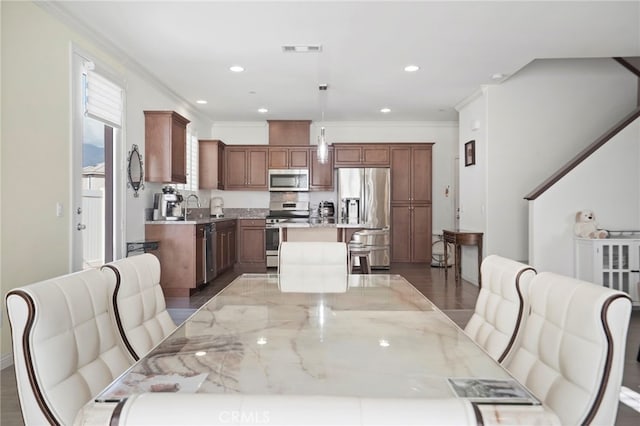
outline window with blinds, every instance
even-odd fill
[[[198,142],[198,138],[196,134],[192,134],[190,130],[190,126],[187,127],[186,156],[186,184],[178,184],[177,187],[179,190],[192,191],[197,191],[199,182],[199,172],[198,168],[199,164],[198,149],[199,149]]]
[[[85,73],[84,98],[85,115],[98,120],[114,128],[121,128],[122,124],[123,92],[122,88],[103,76],[90,69]],[[92,69],[92,64],[87,67]]]

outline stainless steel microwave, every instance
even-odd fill
[[[268,173],[269,177],[269,191],[309,191],[309,173],[308,169],[270,169]]]

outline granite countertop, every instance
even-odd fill
[[[311,223],[289,222],[291,223],[284,222],[276,225],[282,228],[340,228],[338,229],[345,228],[372,229],[378,228],[366,223],[327,223],[325,222]]]
[[[215,223],[231,220],[240,219],[265,219],[269,211],[268,209],[250,208],[232,208],[224,209],[224,217],[213,217],[209,216],[209,208],[194,208],[193,210],[197,213],[196,217],[190,217],[189,220],[146,220],[145,224],[196,225],[200,224]]]

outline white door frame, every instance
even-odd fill
[[[106,67],[90,59],[91,56],[77,46],[71,46],[71,53],[71,129],[71,173],[70,180],[71,196],[69,214],[70,240],[69,267],[70,271],[78,271],[83,269],[82,231],[77,228],[82,225],[82,214],[80,209],[82,205],[82,181],[79,177],[82,173],[82,154],[84,109],[83,104],[83,83],[81,77],[87,63],[92,63],[95,68],[125,90],[121,79],[116,76]],[[125,183],[124,158],[126,152],[123,148],[124,144],[124,118],[125,106],[123,103],[123,123],[121,129],[114,129],[113,154],[113,168],[114,172],[113,193],[113,237],[114,259],[120,258],[124,252],[125,238],[124,214],[126,206],[125,201],[126,192],[124,188]]]

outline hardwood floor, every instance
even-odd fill
[[[388,271],[374,271],[374,273],[389,273],[402,275],[460,326],[464,326],[472,314],[478,292],[476,287],[466,282],[456,285],[453,280],[453,271],[449,270],[449,278],[445,281],[445,270],[438,268],[432,268],[425,264],[396,264]],[[175,313],[186,315],[199,307],[225,287],[240,273],[233,271],[228,271],[188,298],[167,298],[167,307]],[[16,388],[15,376],[13,367],[8,367],[1,371],[0,423],[4,426],[23,425]],[[640,393],[640,362],[636,361],[640,340],[640,310],[635,310],[632,315],[627,342],[623,386]],[[640,424],[640,413],[621,403],[619,407],[616,425],[627,426]]]

